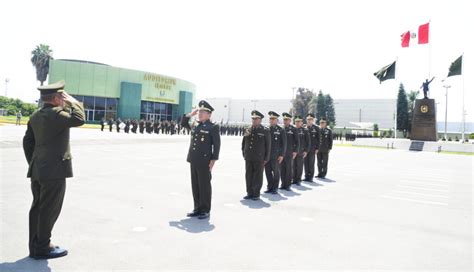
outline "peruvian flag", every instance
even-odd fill
[[[418,33],[409,31],[404,32],[401,36],[401,44],[402,48],[409,47],[411,38],[412,39],[414,39],[418,37],[418,44],[428,44],[429,42],[429,23],[425,23],[427,24],[420,25],[418,28]]]

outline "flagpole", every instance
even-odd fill
[[[462,82],[462,143],[464,143],[465,139],[465,115],[466,117],[465,110],[465,90],[464,77],[465,79],[464,73],[465,75],[464,68],[464,51],[461,57],[462,62],[461,64]]]
[[[429,26],[428,35],[429,57],[428,64],[429,62],[428,73],[428,79],[432,78],[431,77],[431,42],[432,44],[431,37],[431,21],[429,18],[429,24],[428,22]]]
[[[397,132],[398,110],[398,92],[397,90],[396,93],[396,97],[397,97],[395,105],[395,116],[394,133],[394,139],[398,138],[397,137]],[[398,55],[396,58],[395,74],[395,78],[396,86],[398,86],[398,74],[397,72],[399,64],[398,61]],[[398,90],[398,88],[396,89]]]

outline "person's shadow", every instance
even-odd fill
[[[336,182],[337,181],[328,178],[320,179],[322,178],[318,179],[318,181],[330,183]]]
[[[285,197],[280,194],[262,194],[261,197],[263,197],[269,200],[270,201],[278,201],[287,200],[289,199]]]
[[[245,199],[241,199],[243,200],[240,200],[241,204],[246,206],[252,209],[256,209],[269,208],[271,205],[268,203],[260,199],[258,200],[254,200],[248,199],[250,200]]]
[[[297,186],[299,185],[295,186],[293,186],[291,187],[299,191],[305,191],[312,190],[312,188],[301,185]]]
[[[296,192],[293,190],[292,191],[280,190],[280,192],[283,196],[288,197],[292,197],[301,195],[300,193]]]
[[[211,231],[215,229],[215,226],[209,222],[209,219],[205,219],[201,220],[196,218],[187,218],[179,221],[171,221],[169,222],[169,226],[173,227],[186,231],[190,233],[198,233],[207,232]]]
[[[325,185],[315,182],[306,182],[305,184],[313,187],[323,186]],[[320,181],[319,179],[318,181]]]
[[[49,266],[48,265],[48,261],[46,260],[35,260],[29,257],[25,257],[12,263],[4,262],[5,263],[0,263],[0,271],[3,272],[21,272],[25,271],[46,272],[51,272],[51,270]]]

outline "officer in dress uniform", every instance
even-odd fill
[[[61,257],[67,255],[68,251],[50,243],[52,229],[61,211],[66,187],[66,179],[73,176],[69,141],[70,128],[84,125],[85,117],[83,105],[64,91],[64,81],[37,88],[41,93],[42,107],[31,116],[27,126],[27,130],[23,139],[23,148],[29,166],[27,177],[31,178],[31,188],[33,196],[33,202],[29,214],[29,245],[30,257],[37,259],[47,259]]]
[[[220,142],[219,125],[211,122],[210,118],[214,109],[210,104],[203,100],[198,103],[199,107],[188,114],[183,116],[181,121],[182,126],[188,129],[192,130],[191,135],[191,140],[187,160],[190,164],[192,188],[194,203],[194,208],[192,212],[187,214],[188,217],[196,217],[199,219],[206,219],[210,217],[212,192],[211,181],[212,176],[211,173],[216,160],[219,158]],[[198,124],[191,128],[189,121],[194,115],[198,114]]]
[[[278,118],[280,115],[273,111],[269,112],[270,125],[271,147],[270,157],[269,161],[265,165],[265,171],[267,182],[267,189],[265,193],[277,194],[280,178],[280,166],[283,160],[286,150],[287,139],[286,138],[286,133],[284,129],[278,125]]]
[[[242,142],[242,150],[246,165],[246,184],[247,194],[244,199],[260,200],[260,193],[263,183],[263,171],[265,164],[269,161],[271,148],[270,130],[261,125],[262,119],[265,115],[254,109],[251,113],[252,123],[251,127],[246,130]]]
[[[307,122],[306,127],[309,133],[310,137],[310,147],[308,152],[304,160],[304,167],[305,177],[304,181],[312,182],[315,174],[315,158],[317,151],[317,147],[319,139],[319,128],[314,124],[314,120],[315,116],[311,113],[308,113],[306,117]]]
[[[310,148],[310,138],[308,130],[302,126],[303,120],[301,116],[297,115],[295,117],[295,126],[299,137],[300,147],[298,151],[297,155],[294,160],[293,175],[293,184],[300,185],[303,172],[303,168],[304,160]]]
[[[318,173],[317,177],[324,179],[327,173],[328,161],[329,157],[329,153],[332,148],[333,142],[332,133],[331,129],[327,128],[327,119],[323,117],[320,121],[319,137],[318,148],[317,159],[318,169]]]
[[[291,187],[293,175],[293,168],[294,160],[296,156],[299,149],[299,139],[296,128],[291,124],[292,119],[292,115],[288,113],[284,112],[283,114],[282,112],[285,134],[286,132],[287,140],[286,151],[282,162],[280,167],[281,171],[281,179],[282,183],[280,189],[288,191],[291,191],[290,187]]]

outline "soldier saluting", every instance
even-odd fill
[[[302,127],[303,121],[302,117],[296,114],[295,119],[295,124],[298,136],[299,136],[300,147],[294,160],[293,175],[293,184],[297,185],[301,185],[301,179],[303,171],[303,166],[304,160],[310,148],[310,138],[308,130],[306,128]]]
[[[315,116],[311,113],[308,113],[306,117],[307,122],[306,129],[308,130],[310,138],[310,147],[306,156],[304,160],[304,167],[305,177],[304,181],[312,182],[315,174],[315,156],[317,152],[317,148],[319,137],[319,128],[314,124],[314,120]]]
[[[333,142],[332,133],[331,129],[327,128],[327,118],[322,117],[320,121],[319,139],[317,148],[318,150],[317,156],[318,172],[317,178],[325,178],[327,172],[329,153],[332,148]]]
[[[194,208],[192,212],[187,214],[188,217],[198,217],[198,219],[206,219],[210,217],[212,191],[211,182],[211,172],[216,161],[219,157],[220,145],[220,141],[219,126],[211,122],[210,118],[214,109],[205,100],[199,101],[199,108],[194,110],[190,113],[182,117],[181,123],[183,127],[192,130],[191,135],[191,140],[187,160],[190,163],[192,188],[194,203]],[[198,124],[192,128],[189,123],[190,118],[198,113]]]
[[[270,124],[271,148],[270,157],[269,161],[265,165],[265,172],[267,180],[267,190],[265,193],[277,194],[278,187],[280,178],[280,164],[282,163],[286,150],[287,141],[286,137],[286,133],[284,129],[278,125],[278,118],[280,115],[273,111],[271,111],[267,114],[269,114]]]
[[[282,162],[280,166],[281,168],[281,177],[282,183],[280,189],[288,191],[291,191],[290,186],[291,188],[293,173],[293,163],[299,149],[299,139],[296,128],[291,124],[292,119],[292,115],[287,112],[282,113],[283,118],[284,128],[286,135],[287,140],[286,151]]]
[[[247,194],[244,199],[260,200],[260,191],[262,187],[263,179],[263,171],[265,164],[269,161],[270,157],[271,142],[269,129],[261,125],[262,119],[265,115],[256,110],[251,111],[252,123],[251,127],[246,130],[242,142],[242,150],[246,165],[246,184]]]
[[[41,99],[44,103],[42,107],[31,116],[27,126],[27,130],[23,139],[23,147],[26,158],[29,165],[27,177],[31,178],[31,186],[33,197],[33,202],[29,214],[29,245],[30,257],[37,259],[46,259],[62,257],[68,254],[67,250],[50,244],[51,233],[62,207],[66,185],[66,178],[73,177],[69,140],[70,128],[84,125],[85,115],[82,105],[74,98],[67,94],[64,90],[65,85],[63,81],[55,83],[37,88],[41,93]]]

